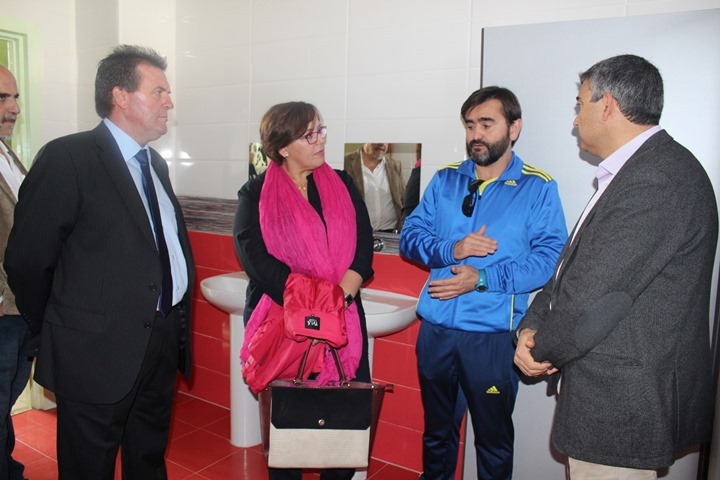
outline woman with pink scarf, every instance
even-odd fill
[[[302,102],[290,102],[273,106],[264,115],[260,124],[260,133],[263,150],[272,161],[264,173],[246,183],[238,193],[238,206],[234,227],[235,246],[239,260],[250,279],[245,308],[246,333],[240,356],[243,363],[243,374],[253,390],[260,388],[269,380],[253,370],[253,337],[264,330],[283,304],[286,282],[291,273],[297,273],[339,285],[345,296],[345,318],[348,343],[338,350],[343,368],[348,378],[370,382],[370,376],[367,352],[367,334],[364,313],[358,292],[361,285],[372,277],[372,232],[366,207],[351,178],[344,172],[334,170],[325,163],[326,128],[315,106]],[[310,363],[316,367],[310,377],[320,384],[338,379],[338,372],[326,346],[322,344],[319,357]],[[301,480],[302,472],[298,469],[271,469],[268,474],[271,480]],[[322,471],[321,480],[343,480],[352,478],[354,469],[335,469]]]

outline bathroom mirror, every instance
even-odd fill
[[[421,143],[346,143],[344,147],[344,160],[343,167],[353,179],[366,202],[373,226],[374,248],[376,252],[398,254],[399,232],[405,217],[410,214],[419,202],[420,197]],[[262,149],[261,143],[250,143],[249,148],[249,180],[265,171],[270,160]],[[365,177],[369,180],[366,185]]]
[[[397,234],[400,230],[405,217],[412,211],[419,201],[421,143],[346,143],[344,151],[344,169],[351,176],[366,202],[374,232],[385,234]]]

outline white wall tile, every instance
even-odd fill
[[[175,112],[178,124],[217,124],[245,122],[248,116],[249,85],[239,85],[193,88],[178,87],[174,89],[177,105]]]
[[[325,120],[340,118],[345,118],[346,80],[343,76],[334,78],[300,79],[290,81],[256,84],[252,86],[251,94],[250,117],[250,122],[259,122],[262,116],[270,106],[278,103],[290,101],[303,101],[314,104],[320,111]]]
[[[43,119],[42,124],[43,137],[42,142],[43,145],[53,139],[71,134],[76,132],[78,128],[77,123],[74,119],[65,121],[51,120]]]
[[[546,0],[542,2],[538,2],[534,0],[509,0],[502,2],[498,2],[491,0],[473,0],[473,19],[488,18],[510,17],[514,15],[523,16],[532,16],[536,18],[542,18],[547,15],[562,11],[568,12],[580,12],[584,10],[594,10],[600,8],[624,6],[628,0]]]
[[[349,77],[348,82],[348,119],[362,119],[369,118],[405,120],[411,118],[445,117],[454,116],[458,106],[466,97],[466,69],[442,70],[356,77]]]
[[[337,35],[346,35],[347,30],[348,0],[254,0],[252,14],[252,31],[254,44],[287,40],[294,40]]]
[[[720,8],[720,0],[628,0],[627,11],[629,15],[639,15],[660,14],[687,11]]]
[[[250,126],[246,123],[200,124],[185,123],[177,127],[176,157],[181,160],[189,160],[198,162],[248,160],[250,137]]]
[[[252,8],[250,0],[225,1],[211,1],[177,0],[176,5],[177,18],[176,33],[176,47],[179,52],[220,48],[248,44],[251,33]]]
[[[241,45],[203,50],[196,50],[178,51],[176,59],[176,76],[183,88],[191,88],[209,86],[229,86],[249,83],[251,71],[250,50],[250,45]]]
[[[207,196],[217,198],[233,199],[237,198],[237,191],[247,181],[249,165],[248,159],[234,161],[216,162],[205,162],[179,161],[175,168],[176,172],[174,182],[174,189],[178,195],[197,196]]]
[[[98,12],[90,12],[78,13],[76,16],[76,32],[79,51],[85,51],[103,46],[111,46],[117,44],[119,29],[117,12],[113,5]]]
[[[424,70],[465,68],[467,64],[470,21],[466,19],[462,21],[443,24],[438,23],[384,28],[370,32],[362,31],[349,37],[348,70],[349,75],[359,75],[395,72],[407,72]]]
[[[253,43],[251,54],[252,58],[252,81],[255,83],[323,77],[345,76],[346,72],[347,39],[346,35],[333,34],[331,35],[320,35],[309,38],[282,40],[264,43]]]
[[[100,1],[96,0],[75,0],[75,9],[77,14],[90,14],[94,13],[100,16],[105,16],[109,9],[114,9],[117,11],[119,0],[104,0]],[[112,17],[116,17],[117,13],[112,13]],[[56,3],[51,1],[43,2],[45,3]]]
[[[349,22],[351,35],[361,34],[365,35],[368,32],[358,32],[364,30],[395,28],[416,25],[436,25],[438,38],[449,32],[443,27],[448,24],[469,20],[470,8],[470,0],[444,0],[440,3],[436,0],[394,0],[389,2],[385,0],[365,0],[350,2],[350,17]]]
[[[559,0],[539,2],[531,0],[514,0],[503,2],[497,2],[490,0],[473,0],[472,17],[473,23],[482,26],[493,26],[526,24],[613,17],[626,15],[626,6],[627,0]]]

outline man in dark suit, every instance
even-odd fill
[[[717,207],[712,185],[698,160],[658,125],[663,105],[663,84],[659,71],[643,57],[623,55],[603,60],[581,74],[575,124],[582,149],[603,159],[598,168],[598,188],[565,246],[552,279],[536,297],[520,326],[515,362],[526,375],[562,374],[552,436],[555,447],[567,455],[571,480],[604,478],[657,479],[656,469],[672,465],[677,452],[710,439],[713,410],[713,385],[709,339],[709,310],[713,264],[718,232]]]
[[[96,111],[103,120],[95,129],[57,139],[43,147],[22,186],[6,256],[6,269],[20,310],[33,332],[42,331],[35,380],[56,394],[58,422],[57,448],[60,480],[112,480],[116,458],[120,446],[124,479],[163,479],[167,477],[164,461],[177,368],[187,376],[190,371],[190,306],[194,267],[182,212],[171,187],[166,161],[147,144],[167,132],[168,112],[173,106],[165,73],[166,61],[153,50],[134,46],[119,46],[98,65],[95,90]]]
[[[15,442],[15,438],[11,414],[12,409],[28,382],[32,363],[32,350],[30,334],[27,323],[20,315],[16,306],[14,296],[7,283],[7,276],[3,267],[7,240],[13,224],[13,218],[19,187],[27,172],[24,166],[10,147],[5,141],[12,136],[17,118],[20,113],[19,96],[16,80],[11,71],[0,64],[0,480],[23,480],[24,465],[12,458]]]

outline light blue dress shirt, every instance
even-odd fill
[[[179,304],[188,287],[187,264],[179,240],[177,223],[174,206],[153,168],[151,163],[151,172],[158,199],[164,233],[169,255],[173,282],[173,305]],[[107,126],[115,140],[127,165],[144,206],[151,226],[154,229],[149,205],[144,193],[142,183],[142,174],[139,163],[134,157],[142,148],[147,149],[147,145],[141,146],[126,133],[106,118],[102,122]],[[152,157],[148,150],[148,159]]]

